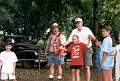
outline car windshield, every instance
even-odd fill
[[[20,43],[25,42],[25,38],[23,37],[16,37],[15,40],[15,42]]]

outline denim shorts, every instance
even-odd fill
[[[50,53],[48,57],[48,64],[54,63],[57,64],[63,64],[64,62],[64,56],[61,56],[54,53]]]
[[[100,66],[97,66],[96,68],[96,72],[97,74],[102,73]]]
[[[112,70],[114,68],[112,67],[104,67],[102,68],[105,72],[105,70]]]

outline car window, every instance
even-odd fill
[[[15,40],[18,44],[19,43],[25,42],[25,38],[23,37],[16,37]]]

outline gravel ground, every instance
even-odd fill
[[[48,77],[49,73],[49,67],[45,67],[47,68],[41,68],[39,72],[38,69],[38,68],[25,69],[21,68],[17,68],[16,70],[17,76],[16,74],[17,80],[18,81],[49,81]],[[69,66],[65,68],[64,67],[63,65],[63,76],[61,81],[71,81],[71,75],[70,71]],[[95,68],[94,70],[93,67],[91,71],[92,71],[91,75],[92,73],[91,77],[91,81],[98,81],[96,78]],[[81,75],[80,73],[81,79],[81,81],[85,81],[85,77],[86,79],[85,74],[85,70],[83,67],[81,70]],[[57,78],[57,72],[56,70],[54,81],[58,81]]]

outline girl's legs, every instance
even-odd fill
[[[50,66],[50,73],[49,78],[53,78],[54,72],[54,68],[55,64],[53,63],[51,63]]]
[[[109,81],[113,81],[112,76],[112,69],[108,71],[109,77],[108,76],[109,80]]]
[[[62,73],[62,65],[60,64],[57,65],[58,71],[58,76],[59,74],[58,79],[61,79]]]
[[[112,76],[112,69],[108,70],[104,70],[103,73],[103,81],[113,81]]]
[[[76,81],[80,81],[80,71],[81,70],[77,69],[75,71],[75,77]]]
[[[72,81],[75,81],[75,69],[70,70],[72,71]]]
[[[103,70],[103,81],[109,81],[109,70]]]

